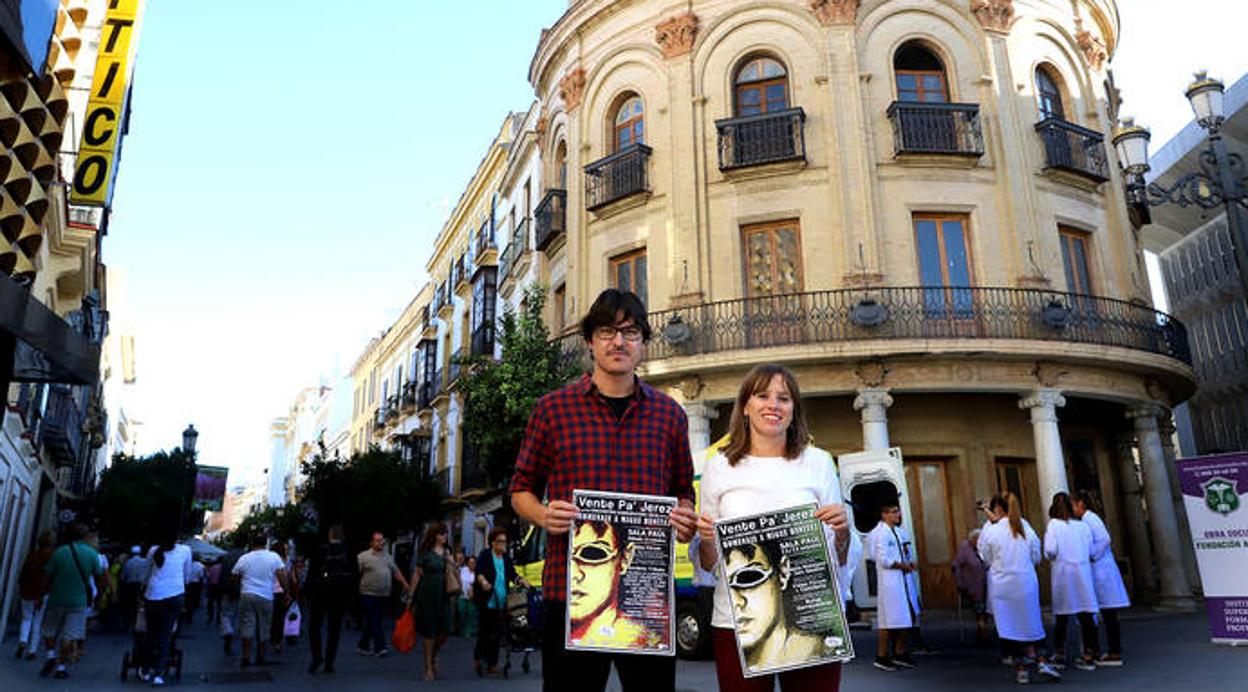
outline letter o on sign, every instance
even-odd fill
[[[94,154],[80,161],[74,176],[74,188],[77,193],[84,196],[94,195],[107,181],[107,175],[109,167],[109,161],[104,155]]]

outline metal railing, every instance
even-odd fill
[[[450,361],[447,368],[447,386],[457,381],[463,372],[462,366],[459,361],[464,355],[464,349],[462,346],[452,353]]]
[[[491,220],[487,219],[477,231],[475,240],[476,250],[476,256],[481,257],[487,250],[496,248],[494,227]]]
[[[494,353],[495,335],[495,326],[492,321],[487,321],[475,329],[471,335],[470,352],[472,356],[480,356],[493,357]]]
[[[892,102],[887,111],[894,133],[894,151],[896,155],[909,154],[941,154],[964,155],[978,157],[984,154],[984,145],[978,104],[906,102]]]
[[[545,251],[555,240],[566,232],[566,191],[561,189],[550,189],[546,193],[534,212],[535,238],[535,248],[539,251]]]
[[[78,463],[83,444],[83,417],[76,394],[75,387],[64,385],[50,385],[47,391],[47,398],[39,425],[39,439],[44,451],[49,452],[56,466],[72,466]]]
[[[797,107],[784,110],[726,119],[717,120],[719,169],[725,170],[761,164],[793,160],[805,160],[804,120],[805,116],[803,108]]]
[[[469,275],[466,269],[466,256],[461,256],[452,266],[452,272],[451,285],[455,290],[462,284],[468,281]]]
[[[388,397],[383,408],[385,425],[392,425],[398,420],[401,399],[400,395],[396,394]]]
[[[509,244],[504,250],[499,261],[499,279],[500,283],[508,279],[511,272],[523,255],[529,251],[528,234],[528,219],[522,219],[518,224],[511,235]]]
[[[633,144],[611,155],[591,163],[583,168],[586,175],[586,208],[591,211],[634,194],[648,190],[648,162],[652,149],[642,144]]]
[[[418,393],[418,401],[417,405],[419,409],[429,408],[433,401],[442,390],[442,374],[440,370],[435,370],[430,373],[426,373],[427,377],[424,381],[420,383]]]
[[[418,394],[418,384],[414,381],[410,381],[403,385],[401,397],[401,407],[404,413],[409,413],[415,410],[417,406]]]
[[[1191,365],[1187,328],[1172,316],[1143,305],[1108,298],[1035,289],[984,287],[884,287],[872,289],[842,289],[723,301],[649,313],[649,320],[656,334],[647,351],[649,360],[765,347],[879,339],[1012,339],[1082,343],[1132,349],[1167,356]],[[584,342],[576,332],[559,339],[568,358],[583,358]]]
[[[1073,124],[1059,118],[1048,118],[1036,124],[1035,129],[1039,134],[1044,144],[1045,154],[1045,168],[1065,170],[1079,174],[1099,182],[1108,181],[1109,173],[1104,137],[1101,133]]]

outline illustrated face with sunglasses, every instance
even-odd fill
[[[572,558],[569,565],[569,576],[571,587],[568,609],[573,631],[588,628],[595,620],[606,621],[615,619],[620,578],[628,569],[634,553],[634,547],[631,543],[621,547],[614,529],[608,524],[596,522],[587,522],[579,525],[572,539]]]
[[[787,629],[782,598],[782,594],[789,580],[789,566],[787,558],[781,557],[773,563],[773,559],[758,545],[749,544],[728,550],[724,564],[727,584],[735,609],[737,635],[749,663],[752,649],[755,656],[763,643],[779,632],[782,637]]]

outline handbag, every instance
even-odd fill
[[[445,593],[448,595],[457,595],[461,593],[462,589],[462,582],[459,576],[458,569],[452,560],[445,560]]]
[[[392,642],[395,649],[403,653],[407,653],[411,652],[415,645],[417,636],[413,614],[411,610],[406,610],[398,620],[392,633]]]
[[[301,626],[301,612],[297,603],[292,603],[287,613],[284,625],[284,636],[289,637],[299,637]]]

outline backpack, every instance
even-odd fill
[[[336,590],[354,586],[356,579],[356,570],[342,543],[330,543],[325,548],[325,558],[320,576],[325,587],[332,590]]]

